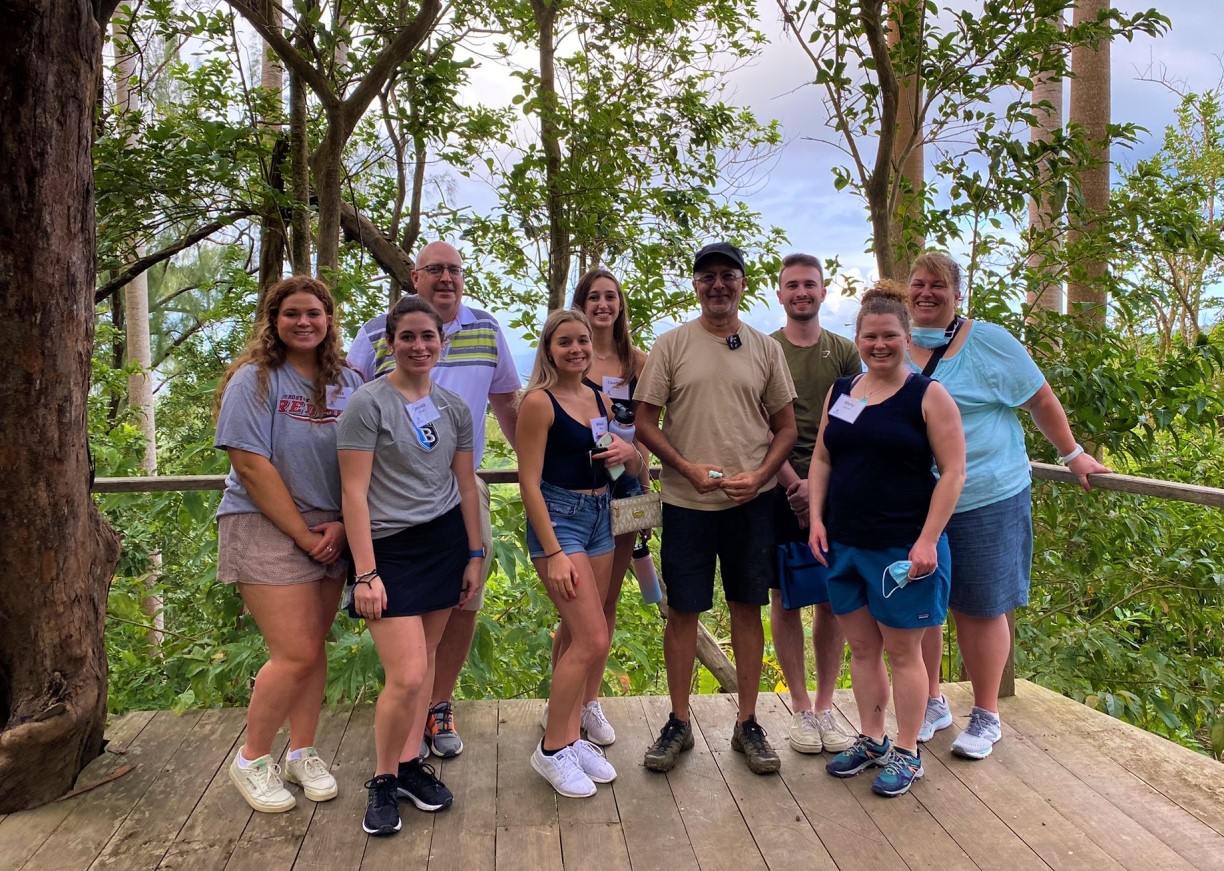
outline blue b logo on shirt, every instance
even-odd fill
[[[438,442],[438,437],[437,430],[432,422],[421,427],[414,427],[414,429],[418,442],[422,448],[428,451],[432,451]]]

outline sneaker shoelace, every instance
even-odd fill
[[[801,722],[810,728],[820,732],[820,725],[817,717],[815,713],[811,711],[800,711]]]
[[[741,734],[745,741],[759,747],[764,745],[767,733],[755,720],[746,720],[741,725]]]
[[[434,722],[437,731],[441,732],[450,731],[454,731],[454,716],[453,709],[450,703],[442,702],[430,709],[430,714]]]
[[[266,793],[282,787],[281,770],[278,764],[270,762],[263,766],[242,769],[249,779],[257,792]]]
[[[552,758],[556,767],[563,778],[567,778],[576,773],[586,776],[580,765],[577,755],[577,751],[572,746],[564,748],[556,753]]]
[[[590,755],[595,755],[606,758],[603,749],[592,742],[580,738],[574,745],[575,751],[579,753],[586,753]]]
[[[328,767],[321,758],[315,755],[307,755],[298,760],[301,762],[304,775],[309,778],[317,778],[329,774]]]
[[[685,724],[673,717],[669,719],[662,732],[658,744],[665,745],[681,740],[685,729]]]
[[[845,734],[834,717],[831,710],[826,710],[813,715],[818,724],[820,731],[825,732],[833,732],[837,734]]]
[[[975,710],[971,712],[970,719],[965,731],[973,737],[988,738],[988,731],[993,722],[983,713]]]
[[[601,725],[609,725],[608,721],[602,711],[600,702],[597,700],[590,703],[586,706],[586,711],[587,715]]]
[[[912,773],[918,769],[918,759],[902,754],[898,752],[894,752],[890,757],[883,770],[885,775],[890,775],[899,777],[908,772]]]
[[[367,801],[369,805],[376,808],[392,805],[398,805],[396,798],[397,785],[394,777],[386,776],[373,779],[365,784],[366,789],[372,790]]]

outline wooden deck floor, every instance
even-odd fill
[[[666,698],[625,698],[604,703],[619,737],[608,753],[620,777],[589,800],[559,799],[529,767],[528,756],[539,735],[540,700],[461,702],[456,713],[466,747],[461,756],[438,766],[457,802],[437,816],[404,809],[404,831],[388,839],[367,838],[359,827],[366,797],[361,785],[372,773],[372,707],[362,706],[325,715],[317,744],[341,783],[341,797],[319,806],[301,797],[293,813],[253,815],[237,797],[224,771],[241,738],[245,712],[231,709],[176,716],[167,712],[131,714],[114,722],[108,734],[119,754],[107,753],[82,774],[82,786],[132,764],[133,770],[85,794],[33,811],[0,817],[0,869],[303,869],[411,868],[468,871],[527,869],[795,871],[813,869],[1111,869],[1224,869],[1224,766],[1024,682],[1016,696],[1003,702],[1004,738],[989,760],[971,763],[949,755],[957,727],[941,732],[924,753],[926,776],[908,796],[886,801],[871,794],[869,775],[841,782],[825,774],[821,757],[802,757],[785,746],[786,696],[763,695],[759,715],[783,756],[782,776],[752,776],[728,745],[735,701],[726,695],[694,699],[696,747],[667,777],[647,771],[640,765],[642,752],[668,715]],[[971,703],[964,686],[948,691],[960,727]],[[851,694],[838,692],[838,710],[855,722]]]

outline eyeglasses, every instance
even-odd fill
[[[694,281],[698,284],[705,286],[712,286],[719,278],[725,284],[733,284],[744,277],[741,273],[730,271],[726,271],[719,274],[710,273],[694,274]]]
[[[452,278],[458,278],[463,276],[464,272],[463,267],[456,265],[432,264],[425,266],[419,266],[417,270],[425,272],[434,277],[439,277],[445,272],[449,274]]]

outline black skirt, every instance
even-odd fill
[[[456,507],[434,519],[373,541],[375,564],[387,594],[387,605],[382,617],[414,616],[454,607],[458,604],[462,589],[463,574],[468,561],[466,532],[460,507]],[[360,618],[350,603],[347,611],[350,617]]]

